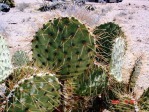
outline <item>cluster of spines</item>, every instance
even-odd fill
[[[95,28],[93,33],[96,35],[96,47],[97,45],[96,50],[97,54],[96,58],[97,56],[97,62],[107,64],[109,64],[111,60],[111,53],[112,55],[113,46],[115,39],[119,37],[122,32],[121,33],[121,28],[117,25],[114,23],[110,22],[108,23],[102,24],[99,26],[98,26]]]
[[[140,111],[144,112],[148,112],[149,110],[149,88],[145,91],[144,92],[142,96],[141,96],[138,102],[139,103]]]

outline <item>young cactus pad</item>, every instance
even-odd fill
[[[136,84],[136,82],[138,78],[139,74],[140,76],[141,68],[143,63],[142,62],[142,57],[139,57],[136,61],[132,71],[131,74],[129,81],[129,88],[132,92],[133,91]]]
[[[5,79],[11,74],[12,70],[11,58],[9,50],[7,44],[6,46],[6,42],[2,36],[0,36],[0,82]]]
[[[61,78],[66,78],[79,75],[81,74],[93,65],[94,47],[93,37],[90,34],[88,30],[85,25],[80,23],[79,21],[72,17],[71,18],[66,17],[62,18],[54,19],[53,21],[49,21],[46,25],[44,25],[42,29],[38,31],[32,42],[33,54],[33,58],[35,62],[34,64],[39,67],[41,68],[48,69],[52,71],[61,76]]]
[[[96,54],[96,61],[102,65],[108,65],[110,68],[110,74],[114,76],[117,80],[118,81],[122,81],[122,75],[121,71],[123,63],[124,53],[125,55],[126,46],[124,37],[123,33],[118,25],[111,22],[109,22],[101,25],[95,28],[94,33],[96,36]]]
[[[25,80],[21,82],[15,90],[11,93],[12,95],[13,96],[8,99],[8,106],[6,106],[6,111],[9,112],[52,112],[58,107],[60,102],[59,103],[60,95],[61,95],[59,91],[60,87],[60,85],[58,81],[55,77],[56,76],[52,76],[48,74],[44,76],[35,76]]]
[[[24,65],[27,65],[28,61],[29,63],[29,58],[26,53],[27,52],[25,52],[21,50],[17,51],[16,51],[12,57],[12,61],[14,66],[20,67]]]
[[[117,80],[117,81],[121,82],[122,80],[122,70],[123,62],[124,58],[123,60],[125,53],[125,45],[126,47],[124,38],[120,37],[118,37],[117,39],[116,37],[113,47],[111,59],[111,63],[110,74],[112,74]]]
[[[115,40],[118,36],[119,38],[122,33],[121,28],[117,25],[111,22],[107,23],[106,23],[96,27],[94,31],[94,33],[96,36],[96,47],[97,45],[96,49],[97,55],[96,53],[97,57],[96,55],[97,59],[97,62],[105,64],[109,64],[111,60],[112,51],[113,49],[113,45],[115,41]]]

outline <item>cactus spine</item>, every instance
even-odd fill
[[[0,37],[0,83],[3,79],[4,80],[11,74],[12,70],[11,58],[9,50],[5,40],[1,35]]]

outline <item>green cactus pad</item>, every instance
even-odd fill
[[[0,38],[0,82],[5,79],[11,74],[12,70],[11,58],[9,50],[5,40],[1,35]]]
[[[27,65],[28,61],[29,63],[29,58],[26,53],[26,52],[19,50],[20,51],[16,51],[12,57],[12,62],[14,66],[19,67],[26,65]]]
[[[48,74],[44,76],[33,76],[30,78],[23,81],[19,82],[18,86],[14,86],[17,88],[11,93],[12,95],[13,96],[9,98],[8,102],[8,106],[6,107],[6,111],[11,112],[51,112],[56,109],[59,105],[60,94],[59,89],[60,89],[60,85],[58,81],[54,76]]]
[[[89,72],[85,74],[82,74],[81,77],[78,77],[80,78],[76,80],[80,80],[79,81],[77,85],[79,85],[79,87],[77,87],[77,94],[85,96],[89,96],[92,95],[92,96],[96,95],[101,94],[104,88],[106,87],[107,83],[107,75],[102,69],[97,67],[96,69],[92,70]],[[85,75],[88,74],[90,75]]]
[[[138,77],[140,74],[142,63],[142,57],[139,57],[136,61],[131,74],[129,81],[129,88],[132,92],[133,91],[136,84],[136,82],[138,78]]]
[[[116,38],[121,36],[122,33],[121,28],[117,25],[111,22],[107,23],[106,23],[96,27],[94,31],[94,33],[96,36],[96,43],[97,49],[96,47],[97,55],[97,62],[99,62],[105,64],[109,64],[111,60],[111,56],[113,48],[113,45]]]
[[[123,60],[126,48],[126,44],[125,42],[124,35],[121,29],[117,24],[110,22],[101,25],[95,28],[94,33],[96,36],[96,61],[99,63],[103,66],[107,66],[108,65],[111,76],[112,74],[117,80],[118,81],[122,81],[122,75],[121,71],[123,64]]]
[[[72,17],[72,18],[65,17],[63,18],[54,19],[53,21],[49,21],[45,26],[44,24],[42,29],[38,31],[32,42],[33,54],[34,65],[44,69],[47,69],[54,72],[62,78],[66,78],[79,75],[81,74],[93,65],[94,51],[94,44],[93,39],[85,25],[80,23],[79,21]]]

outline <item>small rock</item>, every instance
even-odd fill
[[[1,3],[0,4],[0,11],[5,12],[9,12],[10,8],[7,4]]]

